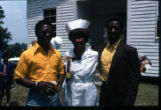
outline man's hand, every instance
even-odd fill
[[[50,82],[41,81],[37,83],[37,88],[41,89],[48,93],[52,93],[50,92],[55,93],[57,92],[57,86],[53,84]]]
[[[0,78],[6,77],[5,76],[6,74],[2,72],[0,72]]]
[[[56,81],[51,81],[49,82],[56,86],[56,92],[58,92],[61,87],[61,83]]]
[[[61,84],[59,82],[56,89],[56,91],[59,91],[60,87],[61,89]]]

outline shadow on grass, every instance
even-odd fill
[[[142,83],[151,84],[158,85],[159,83],[159,79],[160,81],[159,77],[150,77],[142,76],[140,82]]]
[[[11,101],[10,104],[10,106],[20,106],[18,102],[16,101]]]

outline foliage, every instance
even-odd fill
[[[8,29],[1,26],[5,23],[3,23],[3,18],[5,18],[4,11],[0,5],[0,49],[2,52],[8,47],[8,43],[11,39],[12,41],[11,34],[12,33],[8,32]]]
[[[3,24],[3,23],[2,19],[5,17],[4,12],[2,9],[1,5],[0,8],[0,25]]]
[[[14,43],[16,44],[10,44],[7,49],[7,50],[9,57],[10,58],[15,57],[19,57],[23,51],[27,49],[27,44],[23,43],[22,44],[18,43]]]

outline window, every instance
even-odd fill
[[[160,12],[159,14],[160,10],[159,12],[160,6],[159,8],[160,5],[158,0],[157,3],[157,27],[156,38],[159,39],[160,39],[161,33],[160,28],[161,30],[161,26],[160,15],[159,16]]]
[[[54,31],[54,36],[56,36],[56,9],[55,8],[53,9],[45,9],[44,12],[44,19],[49,21],[52,22]]]

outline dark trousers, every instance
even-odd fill
[[[102,107],[117,106],[121,106],[122,104],[122,103],[119,97],[119,94],[115,93],[118,91],[114,91],[107,82],[102,82],[100,94],[100,97],[99,106]]]

